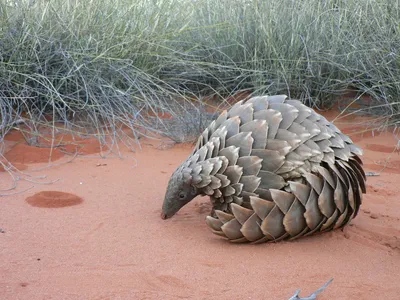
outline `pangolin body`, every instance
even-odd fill
[[[230,110],[222,112],[202,133],[193,152],[177,169],[171,176],[164,201],[162,215],[164,219],[171,217],[182,207],[198,195],[209,195],[213,206],[212,215],[206,217],[206,223],[215,234],[222,236],[233,242],[250,242],[257,243],[287,239],[292,239],[345,226],[356,216],[362,201],[362,194],[366,192],[365,177],[360,156],[363,152],[353,142],[334,125],[298,100],[290,100],[284,95],[253,97],[246,101],[239,101]]]

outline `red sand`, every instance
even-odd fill
[[[33,146],[28,145],[24,143],[18,143],[9,151],[5,154],[5,158],[12,163],[28,164],[37,163],[43,163],[48,162],[50,157],[50,162],[53,162],[63,157],[65,155],[57,148],[41,148]]]
[[[336,123],[343,128],[365,149],[364,161],[366,171],[382,171],[380,176],[368,177],[368,192],[359,215],[347,229],[276,244],[246,245],[231,244],[210,232],[204,220],[210,211],[209,199],[200,197],[182,209],[174,218],[165,221],[160,218],[161,205],[170,174],[191,152],[193,146],[179,145],[167,150],[156,149],[154,141],[142,140],[143,150],[135,154],[124,153],[129,158],[77,158],[68,164],[58,165],[44,171],[48,178],[61,180],[49,186],[37,184],[29,191],[9,197],[1,197],[0,224],[0,299],[260,299],[288,299],[299,287],[304,298],[331,278],[335,279],[317,299],[386,299],[400,299],[400,157],[398,152],[391,153],[398,141],[392,133],[352,134],[352,128],[361,117]],[[16,162],[30,165],[28,169],[42,166],[48,159],[49,149],[41,149],[24,146],[21,141],[7,156]],[[55,190],[73,194],[63,198],[50,198]],[[43,191],[51,191],[45,198],[28,198]],[[19,181],[18,190],[30,187],[32,183]],[[0,180],[9,181],[9,174],[1,171]],[[46,155],[46,160],[37,160],[39,151]],[[327,115],[332,119],[335,115],[331,112]],[[24,152],[14,153],[23,148]]]
[[[73,194],[69,193],[62,192],[56,191],[42,191],[37,193],[30,197],[26,198],[26,202],[35,207],[50,208],[58,208],[76,205],[83,203],[83,199]]]

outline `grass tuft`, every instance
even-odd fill
[[[38,0],[7,0],[0,3],[0,138],[10,130],[23,124],[39,135],[41,127],[55,128],[56,123],[68,131],[92,135],[107,142],[107,138],[116,141],[130,129],[134,140],[145,130],[161,133],[181,142],[193,139],[207,124],[208,118],[193,125],[193,119],[201,115],[201,97],[215,95],[223,99],[239,91],[247,90],[255,94],[270,93],[284,93],[301,99],[308,105],[320,108],[328,107],[334,103],[337,97],[354,88],[360,95],[369,95],[380,107],[374,112],[395,118],[399,113],[400,77],[400,38],[398,21],[400,16],[400,1],[378,0],[304,0],[272,1],[254,0],[142,0],[138,1],[118,0],[79,1],[75,0],[42,1]],[[157,117],[162,113],[172,116],[174,123]]]

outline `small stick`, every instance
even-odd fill
[[[380,173],[372,172],[365,172],[365,175],[368,176],[380,176]]]
[[[333,280],[333,278],[332,278],[320,288],[309,296],[304,298],[301,298],[298,296],[301,290],[300,289],[296,290],[295,294],[288,300],[313,300],[317,299],[317,295],[324,291],[327,287]]]

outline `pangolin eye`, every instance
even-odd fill
[[[180,192],[179,194],[179,198],[182,199],[184,199],[186,195],[185,194],[184,192]]]

